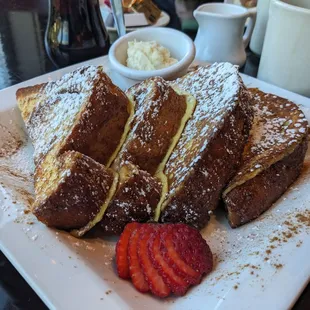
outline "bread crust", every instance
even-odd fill
[[[242,158],[243,162],[223,193],[223,199],[228,215],[229,224],[234,228],[256,219],[261,214],[270,208],[274,202],[278,199],[297,178],[300,174],[307,149],[308,143],[308,123],[304,115],[296,104],[284,98],[271,94],[267,94],[257,89],[248,89],[253,97],[254,122],[250,134],[249,140],[244,149]]]
[[[135,103],[135,112],[130,127],[130,131],[113,165],[113,167],[116,171],[120,169],[123,163],[128,161],[154,176],[158,168],[165,157],[170,145],[180,126],[183,117],[187,108],[186,97],[178,94],[175,91],[165,80],[159,77],[153,77],[133,86],[126,92]]]
[[[241,185],[231,190],[224,198],[225,203],[225,207],[228,213],[229,224],[233,229],[247,223],[259,217],[263,213],[270,208],[272,204],[278,200],[289,187],[298,177],[302,171],[303,163],[307,149],[308,143],[307,138],[304,138],[294,152],[288,155],[281,160],[272,165],[261,173]]]
[[[101,227],[106,233],[113,234],[120,234],[128,223],[136,221],[137,222],[147,222],[152,220],[155,214],[156,208],[161,196],[161,189],[162,187],[159,181],[147,172],[139,169],[132,164],[126,163],[127,168],[130,174],[124,180],[120,179],[120,183],[111,203],[109,205],[101,222]]]
[[[91,95],[88,103],[80,113],[79,119],[75,123],[70,133],[66,138],[60,150],[60,153],[70,150],[75,150],[90,157],[100,163],[106,165],[111,161],[111,157],[121,141],[125,126],[130,114],[130,102],[124,93],[109,80],[104,77],[103,82],[107,84],[105,90],[99,85],[94,85],[95,90]],[[102,104],[102,97],[107,104]],[[100,79],[97,84],[102,83]]]
[[[27,123],[38,102],[37,97],[38,93],[43,92],[44,87],[48,84],[46,83],[41,83],[43,84],[38,84],[36,85],[18,89],[16,92],[16,97],[18,105],[22,115],[22,117],[25,123]]]
[[[82,153],[105,165],[112,162],[112,157],[121,142],[126,124],[132,108],[131,103],[127,97],[118,87],[114,85],[101,66],[97,67],[90,66],[80,68],[65,75],[57,81],[47,83],[19,89],[16,94],[18,105],[20,109],[35,150],[34,159],[37,165],[53,149],[57,147],[60,154],[69,150],[74,150]]]
[[[106,199],[112,186],[114,178],[114,172],[86,156],[77,152],[71,151],[63,154],[57,158],[52,159],[52,162],[48,162],[46,167],[40,166],[36,176],[36,199],[32,210],[34,215],[42,222],[48,226],[68,230],[81,228],[93,220],[100,210]],[[54,180],[46,179],[47,170],[52,170],[56,177]],[[47,182],[52,182],[55,181],[55,184],[44,184]],[[45,165],[43,161],[40,165]]]
[[[209,220],[209,212],[215,209],[218,205],[223,187],[234,174],[238,168],[241,162],[242,150],[247,140],[249,129],[249,121],[248,117],[240,107],[237,107],[233,113],[226,119],[223,128],[214,138],[210,145],[201,156],[201,160],[197,163],[195,167],[176,195],[174,195],[165,209],[161,212],[161,222],[183,222],[193,226],[199,229],[203,228]],[[206,177],[206,170],[208,175]]]
[[[197,100],[196,109],[191,120],[187,124],[181,137],[166,166],[165,172],[168,177],[169,185],[169,190],[162,208],[160,222],[183,222],[200,229],[206,225],[209,219],[209,212],[215,209],[218,205],[221,192],[237,169],[240,163],[242,152],[247,139],[252,122],[252,111],[249,103],[250,97],[239,75],[236,67],[227,63],[221,63],[207,67],[202,67],[175,82],[180,88],[191,93]]]

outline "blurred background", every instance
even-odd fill
[[[13,0],[9,1],[5,0],[0,0],[0,89],[4,88],[42,74],[56,69],[55,67],[47,56],[44,46],[44,35],[48,17],[48,0]],[[166,26],[181,30],[194,39],[197,31],[198,26],[193,16],[193,12],[199,5],[209,2],[223,2],[223,0],[207,1],[209,0],[154,0],[157,6],[164,11],[170,16],[170,23]],[[255,6],[257,0],[232,0],[227,2],[232,2],[247,6]],[[100,0],[100,5],[104,5],[105,0]],[[115,31],[113,35],[112,42],[115,38]]]

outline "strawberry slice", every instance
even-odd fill
[[[151,292],[155,295],[162,298],[166,297],[170,295],[171,291],[168,285],[164,281],[162,277],[157,270],[153,264],[148,250],[148,243],[150,239],[151,234],[157,230],[158,225],[145,224],[141,230],[140,238],[138,248],[138,253],[140,264],[142,268],[145,278],[149,285]]]
[[[176,273],[172,267],[168,265],[161,252],[161,240],[160,236],[162,232],[168,228],[168,225],[162,225],[162,227],[155,232],[152,233],[148,245],[149,254],[151,258],[153,264],[159,273],[162,277],[164,281],[171,289],[174,294],[181,296],[185,294],[189,286],[189,284],[181,277]]]
[[[186,263],[176,250],[173,240],[174,236],[173,229],[175,225],[170,225],[167,230],[164,231],[161,235],[161,252],[164,258],[168,265],[172,267],[175,273],[185,280],[188,284],[196,284],[200,283],[202,274],[195,270],[190,266]]]
[[[187,265],[191,266],[193,269],[201,274],[208,274],[212,270],[213,266],[213,258],[212,253],[208,245],[201,235],[199,231],[192,227],[182,223],[174,225],[173,230],[173,242],[176,250]]]
[[[138,228],[140,224],[136,222],[132,222],[132,223],[127,224],[122,233],[119,240],[118,241],[116,247],[116,261],[117,271],[120,278],[126,279],[130,278],[129,268],[128,255],[128,246],[130,237],[133,231],[137,229]]]
[[[209,247],[206,242],[202,237],[199,231],[185,224],[142,224],[134,222],[126,226],[116,246],[116,257],[117,271],[120,277],[126,279],[130,277],[137,290],[144,293],[150,291],[155,295],[162,298],[168,296],[172,293],[183,296],[191,285],[200,283],[202,276],[208,273],[212,270],[213,264],[212,254]]]
[[[144,225],[142,225],[132,232],[132,233],[129,240],[128,252],[129,266],[129,270],[130,276],[134,285],[137,290],[143,293],[149,291],[149,286],[144,276],[144,274],[141,268],[138,255],[138,245],[140,236],[140,232],[143,226]]]

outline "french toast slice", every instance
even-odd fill
[[[126,92],[128,97],[135,103],[135,112],[130,125],[130,131],[112,167],[117,171],[121,168],[123,163],[128,161],[159,179],[162,185],[161,199],[157,205],[160,206],[168,190],[168,185],[167,178],[164,172],[165,165],[170,155],[181,135],[186,123],[191,117],[194,111],[196,104],[195,98],[190,94],[181,89],[176,85],[172,85],[160,77],[153,77],[133,86]]]
[[[192,117],[187,123],[181,136],[166,165],[164,172],[168,177],[168,192],[160,210],[157,211],[157,220],[160,214],[160,222],[181,222],[189,224],[199,229],[205,226],[209,219],[209,212],[215,209],[218,205],[223,188],[235,173],[241,161],[242,152],[247,140],[252,121],[252,110],[249,102],[251,98],[238,73],[238,68],[228,63],[216,63],[208,67],[201,67],[194,71],[175,81],[175,83],[179,88],[192,94],[197,100],[196,108]]]
[[[77,236],[82,235],[100,221],[116,189],[118,178],[118,174],[112,170],[103,166],[87,156],[75,151],[68,151],[57,157],[52,151],[45,157],[36,168],[35,175],[35,201],[32,207],[32,212],[40,221],[49,226],[67,230],[74,230],[73,234]]]
[[[190,95],[176,88],[171,87],[168,82],[160,77],[153,77],[133,86],[127,90],[126,94],[135,104],[135,111],[130,126],[130,130],[124,143],[113,165],[114,170],[119,170],[124,162],[128,161],[154,176],[160,166],[163,168],[169,156],[183,129],[186,122],[192,115],[195,105],[195,99]]]
[[[114,196],[107,209],[101,222],[100,223],[103,230],[110,234],[120,234],[128,223],[133,222],[147,222],[153,219],[158,204],[160,200],[162,187],[161,183],[147,172],[139,169],[131,163],[127,162],[122,165],[122,166],[119,172],[119,184]]]
[[[228,213],[228,219],[231,227],[235,228],[255,219],[269,208],[287,189],[297,178],[301,172],[308,144],[307,138],[308,132],[308,123],[304,115],[295,103],[283,98],[270,94],[266,94],[257,89],[250,89],[253,96],[254,120],[249,140],[245,147],[243,154],[243,162],[223,193],[223,200]]]
[[[133,104],[121,90],[113,84],[111,80],[104,72],[102,67],[89,66],[80,68],[63,76],[59,80],[29,87],[19,89],[16,94],[18,105],[35,149],[34,153],[35,163],[39,163],[54,146],[61,143],[60,154],[69,150],[74,150],[82,153],[107,166],[111,164],[125,139],[128,129],[128,121],[133,111]]]

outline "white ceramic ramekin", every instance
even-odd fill
[[[159,27],[157,28],[146,28],[129,33],[115,41],[111,47],[109,53],[109,59],[113,68],[125,77],[136,80],[143,80],[155,76],[160,76],[166,79],[174,79],[183,75],[184,75],[195,57],[195,47],[193,41],[185,34],[177,30],[169,28]],[[133,40],[142,41],[155,41],[169,50],[172,57],[176,58],[178,62],[169,67],[163,69],[147,71],[142,71],[129,68],[126,66],[128,42]]]

